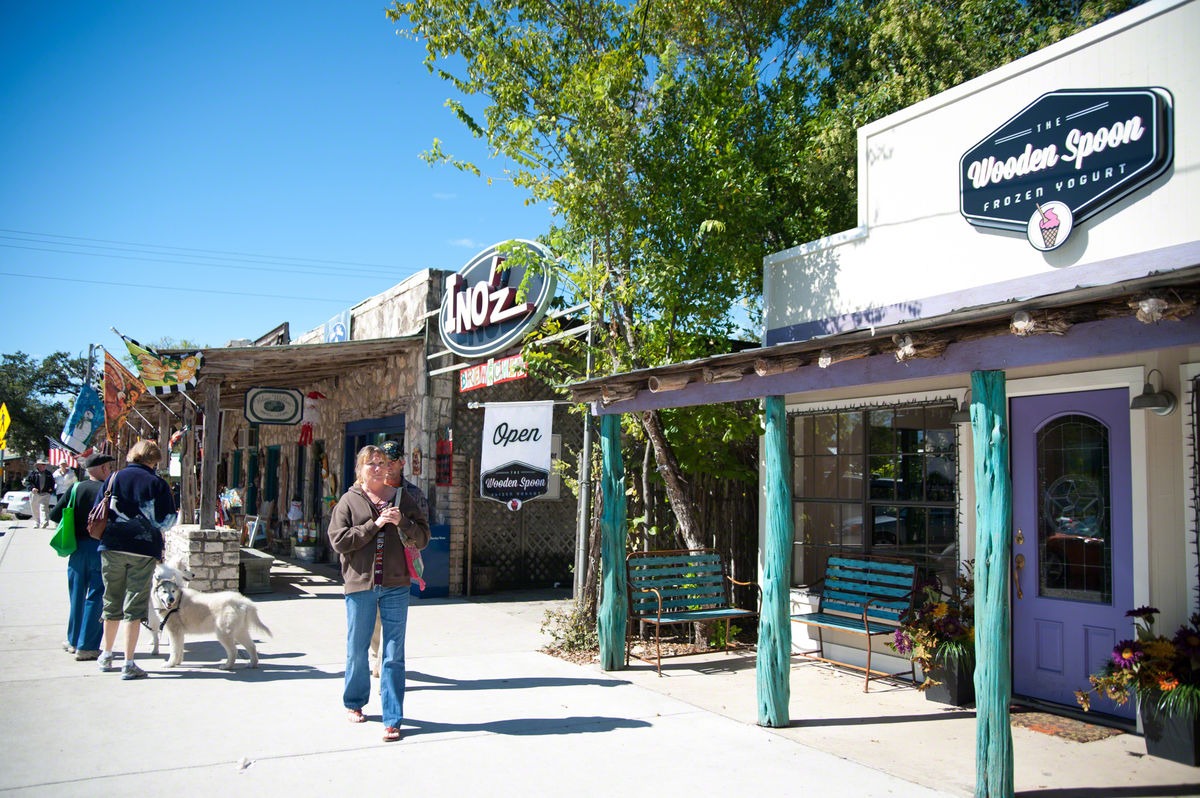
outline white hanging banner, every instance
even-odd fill
[[[534,402],[489,403],[485,406],[480,472],[480,496],[505,503],[512,509],[519,509],[522,503],[547,493],[551,461],[551,440],[554,401]]]

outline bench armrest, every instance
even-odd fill
[[[631,588],[630,591],[631,599],[633,594],[644,593],[652,593],[655,595],[657,602],[657,617],[661,620],[662,610],[662,593],[656,588]]]
[[[762,587],[756,582],[735,580],[732,576],[726,575],[726,577],[732,584],[745,587],[748,586],[754,586],[756,589],[756,612],[761,612],[762,594]]]

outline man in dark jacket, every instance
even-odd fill
[[[43,459],[38,459],[34,470],[25,479],[24,484],[32,493],[30,501],[32,518],[38,528],[47,527],[49,513],[55,493],[55,486],[52,472],[47,469],[49,463]]]
[[[103,483],[115,470],[115,460],[111,455],[96,453],[84,459],[83,464],[89,478],[74,485],[74,501],[76,548],[68,559],[67,568],[69,595],[69,613],[67,637],[63,645],[64,650],[74,654],[77,661],[94,660],[98,658],[103,628],[101,618],[104,593],[98,540],[91,538],[86,531],[86,517],[102,493]],[[50,513],[51,521],[60,522],[64,508],[71,502],[71,491],[67,491]]]

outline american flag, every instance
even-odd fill
[[[76,456],[66,448],[52,445],[49,449],[49,463],[57,467],[65,462],[71,468],[78,468],[79,466]]]

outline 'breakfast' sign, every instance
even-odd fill
[[[1073,227],[1163,174],[1173,160],[1172,96],[1163,88],[1133,88],[1129,89],[1070,89],[1044,94],[966,152],[960,160],[960,213],[973,225],[1025,232],[1033,247],[1046,251],[1063,245]]]

